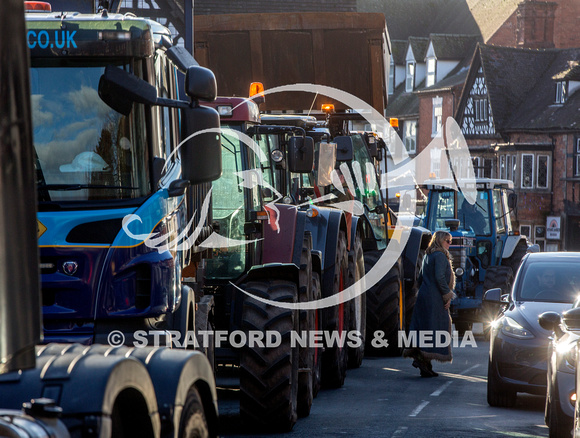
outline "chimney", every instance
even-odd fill
[[[555,47],[554,40],[554,19],[557,3],[548,1],[525,0],[518,5],[517,13],[517,46],[525,48],[551,48]]]

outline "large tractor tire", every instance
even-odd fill
[[[323,348],[320,346],[315,346],[314,351],[314,361],[312,371],[312,377],[313,397],[316,397],[321,387],[322,379],[322,362]],[[319,272],[312,272],[312,293],[315,300],[321,299],[322,295],[320,277]],[[317,309],[312,311],[314,314],[314,331],[322,331],[322,325],[321,310]]]
[[[514,278],[521,263],[522,258],[524,257],[527,252],[527,245],[525,240],[521,239],[518,243],[512,254],[509,258],[503,259],[502,258],[501,265],[506,266],[511,267]]]
[[[195,387],[191,387],[188,392],[186,400],[182,410],[182,414],[180,419],[179,432],[178,436],[181,438],[207,438],[210,436],[208,424],[205,415],[200,395]]]
[[[275,332],[281,334],[281,344],[276,347],[269,347],[264,336],[264,346],[247,344],[240,350],[240,411],[243,422],[251,426],[270,431],[290,431],[297,419],[298,372],[299,358],[298,348],[291,345],[291,332],[298,329],[298,312],[263,303],[249,297],[244,300],[242,312],[242,329],[247,333],[248,331]],[[297,285],[292,282],[280,280],[251,281],[244,285],[244,289],[254,295],[275,301],[288,303],[297,302],[298,296]]]
[[[366,292],[367,320],[367,326],[366,353],[378,356],[392,355],[397,356],[403,352],[398,343],[398,332],[405,329],[405,303],[403,287],[404,282],[399,264],[395,264],[391,269],[380,281]],[[375,336],[388,341],[388,347],[376,347],[371,344]],[[365,254],[365,265],[369,254],[375,263],[381,253],[375,252]]]
[[[513,275],[511,267],[507,266],[491,266],[486,270],[483,288],[484,291],[494,288],[502,288],[502,294],[506,294],[510,293],[513,282]],[[490,333],[491,324],[497,317],[500,313],[501,309],[501,305],[488,303],[484,301],[481,308],[481,319],[483,323],[483,331],[486,338],[488,338]],[[463,335],[462,330],[458,330],[460,335]]]
[[[308,343],[308,334],[315,329],[315,310],[299,310],[299,335],[306,333],[307,346],[299,346],[299,367],[298,390],[298,403],[297,408],[299,417],[305,417],[309,415],[314,395],[313,392],[313,373],[315,354],[315,348]],[[312,237],[310,233],[305,233],[303,240],[303,244],[301,254],[299,280],[299,291],[298,298],[299,302],[308,302],[314,299],[313,293],[312,274]]]
[[[323,309],[323,330],[327,336],[334,335],[338,338],[338,342],[325,343],[325,348],[322,360],[322,382],[325,387],[332,388],[340,388],[344,383],[346,373],[348,358],[348,353],[346,343],[341,343],[342,338],[346,336],[346,332],[349,326],[349,321],[348,303],[341,303],[341,304]],[[331,288],[324,286],[324,296],[339,295],[344,288],[348,274],[348,265],[347,242],[345,233],[342,230],[339,235],[332,274],[332,279]]]
[[[361,341],[359,346],[348,346],[348,368],[357,368],[361,366],[364,356],[366,333],[366,297],[362,294],[349,301],[349,319],[350,317],[349,331],[354,332],[358,332]],[[362,241],[359,234],[357,233],[351,249],[348,255],[348,269],[347,288],[357,282],[365,275],[364,258],[362,245]]]

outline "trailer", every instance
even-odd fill
[[[267,89],[289,84],[308,83],[330,86],[354,95],[366,102],[383,115],[387,102],[387,96],[391,49],[384,15],[377,13],[280,13],[205,15],[196,16],[194,25],[195,49],[194,55],[200,64],[213,70],[220,85],[220,95],[244,97],[248,95],[248,84],[255,81],[262,82]],[[329,99],[315,98],[307,92],[281,96],[271,95],[261,107],[262,112],[291,110],[308,112],[311,108],[317,111]],[[336,110],[345,109],[344,102],[334,101]]]

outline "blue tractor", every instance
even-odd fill
[[[453,242],[450,248],[456,276],[456,298],[452,303],[451,312],[456,328],[460,333],[470,329],[473,322],[486,322],[493,318],[493,309],[482,308],[482,298],[485,290],[500,287],[506,294],[510,288],[522,258],[528,250],[533,250],[526,238],[512,228],[511,213],[515,208],[518,196],[513,192],[513,182],[509,180],[479,178],[475,180],[476,198],[474,204],[460,191],[453,189],[453,181],[440,179],[427,181],[425,185],[429,190],[425,213],[421,224],[431,231],[446,230],[452,234]]]

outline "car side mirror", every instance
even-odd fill
[[[336,153],[336,161],[344,162],[353,160],[353,148],[354,150],[352,138],[348,136],[338,136],[333,139],[333,142],[337,144]]]
[[[550,332],[555,331],[558,326],[562,321],[561,315],[559,313],[551,311],[542,313],[538,317],[538,321],[541,327]]]
[[[312,137],[294,136],[290,138],[287,151],[289,170],[294,173],[308,173],[312,172],[314,164],[314,141]]]
[[[504,303],[506,302],[501,299],[502,293],[502,289],[500,288],[494,288],[486,291],[483,297],[483,301],[494,304],[506,304]]]

